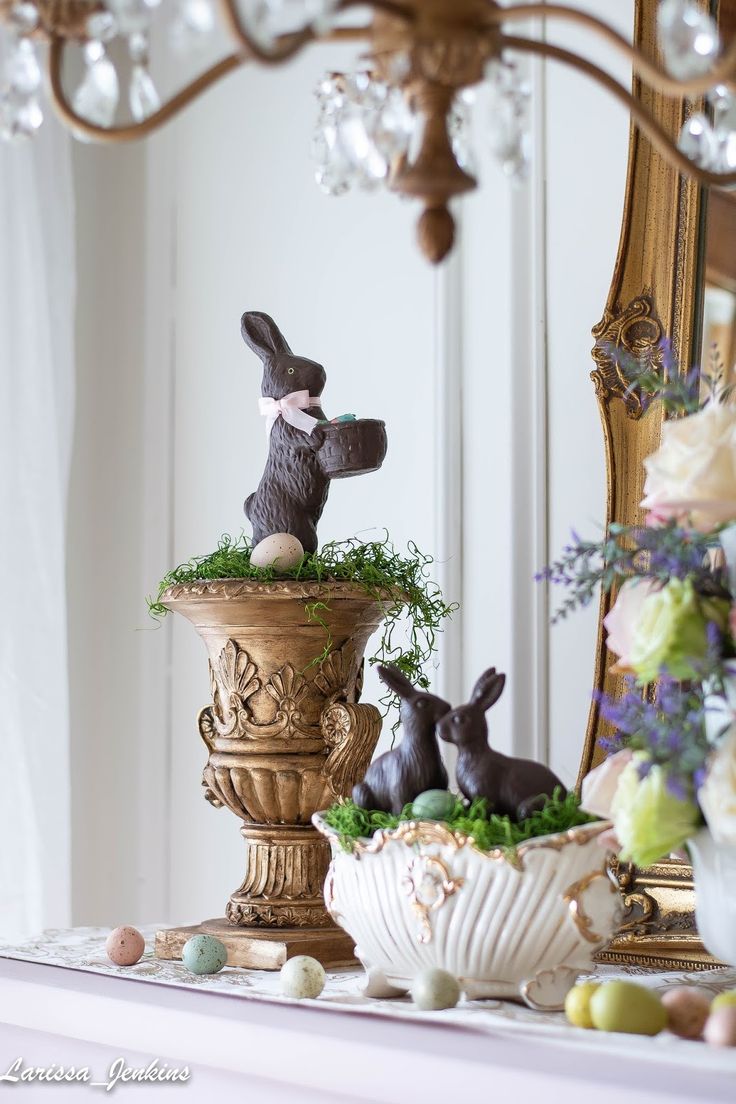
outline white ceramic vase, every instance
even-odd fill
[[[410,989],[414,976],[427,967],[441,967],[456,976],[468,998],[518,998],[536,1010],[562,1009],[566,995],[580,974],[592,970],[593,955],[608,942],[621,919],[621,897],[607,870],[606,854],[597,840],[610,823],[598,822],[528,841],[512,851],[481,852],[470,839],[435,821],[406,822],[356,843],[352,853],[342,850],[337,833],[317,814],[313,819],[317,828],[331,841],[333,858],[325,885],[325,900],[331,916],[355,939],[357,956],[367,971],[366,995],[376,997],[398,996]]]
[[[696,898],[696,917],[698,931],[708,951],[724,963],[736,967],[736,846],[716,842],[708,829],[704,828],[688,842],[693,868]]]

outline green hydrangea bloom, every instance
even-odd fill
[[[714,621],[723,632],[728,624],[729,604],[725,599],[700,597],[695,590],[692,579],[671,578],[665,586],[649,595],[642,605],[630,654],[630,663],[640,683],[653,682],[664,669],[672,677],[679,680],[698,679],[697,665],[706,658],[708,646],[707,625]]]
[[[676,797],[667,788],[665,771],[658,765],[653,765],[644,779],[640,778],[638,766],[648,758],[644,753],[637,753],[621,774],[612,804],[612,815],[616,835],[621,846],[620,857],[641,866],[648,866],[680,848],[697,830],[700,820],[699,810],[693,802]]]

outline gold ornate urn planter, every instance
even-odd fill
[[[227,903],[224,919],[205,921],[201,926],[158,932],[155,951],[159,957],[178,958],[185,940],[196,931],[211,932],[226,943],[229,964],[278,969],[291,954],[309,953],[329,965],[353,960],[353,941],[333,923],[324,906],[323,886],[330,860],[330,845],[310,824],[313,814],[351,791],[368,766],[381,730],[381,714],[375,706],[359,702],[365,646],[390,605],[351,583],[227,579],[171,586],[162,597],[163,604],[191,620],[208,649],[213,701],[199,713],[198,728],[209,755],[202,775],[206,799],[217,808],[225,806],[241,819],[246,848],[245,876]],[[319,662],[328,635],[330,653]]]

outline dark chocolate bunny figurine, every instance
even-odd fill
[[[254,545],[273,533],[289,533],[298,538],[306,552],[317,550],[317,525],[327,500],[330,479],[364,473],[380,467],[386,450],[385,424],[379,420],[361,419],[341,425],[316,423],[325,420],[320,398],[327,379],[324,368],[314,361],[294,355],[274,321],[262,312],[247,312],[242,316],[241,330],[244,341],[263,361],[261,410],[270,424],[268,460],[258,489],[245,500],[245,512],[252,525]]]
[[[354,787],[352,795],[355,804],[366,809],[399,814],[407,803],[428,789],[447,789],[448,777],[442,761],[436,737],[436,723],[451,707],[447,702],[429,693],[416,689],[406,677],[394,667],[378,666],[377,670],[382,682],[401,697],[400,716],[402,728],[402,742],[398,747],[383,754],[370,765],[363,781]]]
[[[542,764],[529,760],[509,757],[489,747],[485,713],[501,697],[505,684],[505,676],[492,668],[482,674],[476,683],[469,703],[453,709],[442,718],[438,726],[439,737],[459,748],[456,774],[459,788],[467,799],[486,798],[490,811],[522,821],[538,808],[558,787],[564,797],[566,790],[554,773]]]

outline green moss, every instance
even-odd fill
[[[477,799],[469,805],[458,797],[452,815],[443,822],[450,829],[472,837],[477,847],[484,852],[498,848],[512,850],[522,843],[535,837],[562,832],[597,819],[580,810],[579,797],[573,791],[563,798],[557,789],[552,798],[548,799],[543,808],[522,822],[516,822],[507,816],[489,815],[485,799]],[[324,815],[325,822],[338,832],[341,846],[351,852],[355,839],[370,838],[378,829],[394,829],[403,821],[413,820],[412,805],[407,805],[400,815],[364,810],[349,800],[342,800],[331,807]]]
[[[159,619],[169,612],[160,599],[169,586],[205,580],[244,578],[269,581],[279,578],[322,582],[347,581],[361,587],[368,596],[385,599],[387,593],[394,597],[384,619],[377,649],[368,659],[369,664],[390,663],[397,667],[417,686],[426,689],[430,683],[424,669],[436,650],[436,638],[446,620],[458,606],[446,602],[438,585],[430,579],[431,557],[421,552],[413,542],[408,543],[407,554],[398,553],[387,536],[382,541],[362,542],[355,538],[325,544],[317,553],[305,555],[297,566],[287,571],[255,567],[250,562],[252,543],[242,534],[236,540],[224,534],[215,551],[182,564],[166,574],[159,585],[157,595],[148,599],[149,612]],[[318,663],[330,653],[332,641],[321,612],[328,608],[323,601],[305,604],[308,616],[326,629],[324,648],[311,662]],[[387,693],[381,702],[387,709],[395,703],[394,695]],[[404,640],[399,636],[400,622],[407,621]]]

